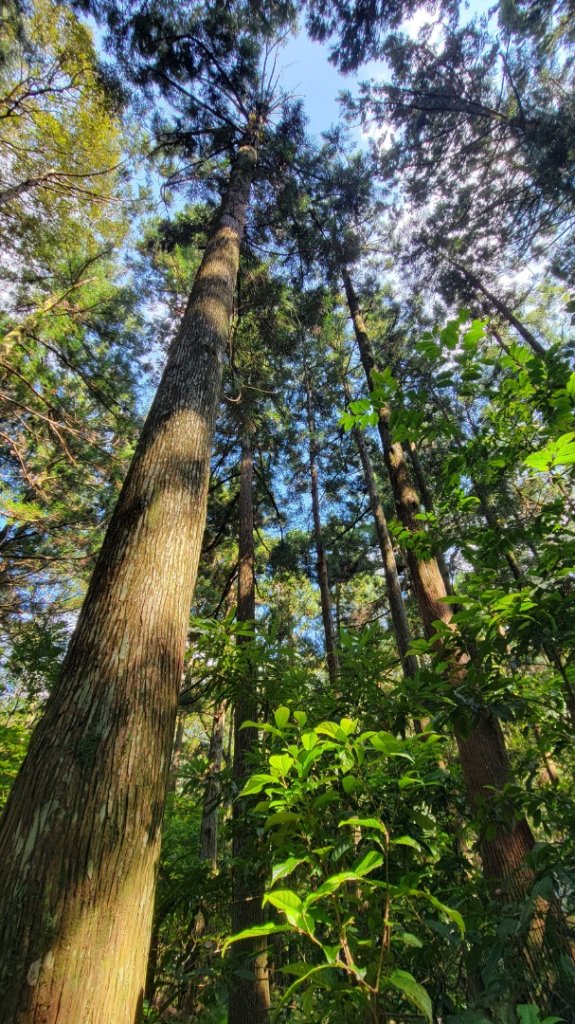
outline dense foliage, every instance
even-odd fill
[[[379,74],[342,94],[342,121],[314,142],[305,132],[305,104],[282,91],[281,47],[297,13],[292,4],[87,2],[68,5],[36,0],[0,8],[0,460],[0,800],[5,803],[60,665],[166,352],[186,319],[242,149],[257,152],[226,351],[199,574],[193,598],[166,805],[147,978],[138,1014],[141,1022],[337,1024],[348,1020],[461,1024],[575,1023],[575,614],[573,293],[575,184],[573,12],[569,3],[505,1],[479,14],[450,2],[425,12],[418,4],[313,0],[299,8],[301,22],[342,71],[363,77],[362,64],[378,59]]]

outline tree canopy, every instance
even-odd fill
[[[575,171],[574,14],[570,1],[501,0],[491,7],[374,0],[142,2],[26,0],[0,10],[0,460],[0,859],[0,1024],[224,1024],[338,1024],[354,1016],[372,1024],[575,1024],[574,565],[575,368],[573,364]],[[315,137],[307,130],[306,99],[285,87],[283,48],[294,33],[306,33],[341,74],[340,119]]]

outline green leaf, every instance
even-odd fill
[[[306,713],[302,711],[294,711],[293,714],[294,719],[301,728],[305,726],[308,717]]]
[[[348,718],[342,718],[339,723],[339,727],[347,737],[357,731],[358,724],[357,720],[353,720]]]
[[[225,952],[229,945],[246,939],[259,937],[289,931],[288,925],[279,925],[272,922],[267,923],[249,928],[227,938],[224,942],[222,948],[222,952]]]
[[[391,757],[401,757],[413,762],[413,757],[407,753],[402,749],[403,745],[402,742],[389,733],[381,731],[371,737],[370,742],[375,749]]]
[[[521,1024],[561,1024],[562,1018],[555,1016],[549,1016],[541,1020],[537,1006],[534,1004],[518,1004],[516,1009],[518,1020]]]
[[[307,858],[290,857],[278,864],[273,865],[272,870],[272,877],[271,882],[272,886],[279,880],[289,875],[301,864],[307,861]]]
[[[374,870],[383,864],[383,855],[377,851],[369,851],[360,861],[349,870],[335,874],[327,879],[313,892],[308,895],[305,901],[306,907],[327,896],[331,895],[348,882],[360,881],[365,875]]]
[[[342,786],[346,794],[350,795],[357,790],[360,786],[359,780],[355,776],[351,775],[347,775],[342,778]]]
[[[265,787],[268,784],[277,782],[277,778],[273,776],[265,774],[257,774],[250,777],[239,794],[240,797],[256,794],[261,792]]]
[[[365,818],[353,817],[341,821],[338,823],[338,827],[342,827],[348,825],[352,827],[358,827],[375,829],[384,834],[388,834],[385,825],[380,820],[373,818]]]
[[[267,903],[275,907],[285,915],[289,924],[292,928],[307,934],[313,936],[315,923],[312,916],[306,915],[306,908],[297,894],[291,890],[274,890],[264,895],[263,906]]]
[[[456,348],[459,336],[458,323],[456,320],[450,320],[447,324],[441,331],[439,336],[442,344],[450,350],[454,350]]]
[[[392,940],[395,942],[399,942],[410,947],[417,948],[423,948],[423,942],[417,936],[412,933],[403,931],[394,931],[392,935]]]
[[[331,963],[325,963],[314,967],[309,970],[290,985],[282,997],[281,1001],[283,1005],[289,1000],[294,990],[305,981],[309,980],[314,975],[325,970],[331,969]]]
[[[272,770],[280,776],[283,776],[287,775],[294,764],[294,759],[288,754],[282,754],[280,755],[272,755],[269,759],[269,763]]]
[[[370,850],[351,868],[358,877],[362,877],[381,866],[383,863],[383,856],[378,850]]]
[[[289,720],[290,714],[290,709],[284,706],[281,706],[275,711],[274,716],[277,727],[281,730],[286,726]]]
[[[407,971],[396,969],[384,979],[385,983],[390,985],[399,991],[414,1005],[423,1013],[430,1024],[433,1024],[433,1016],[431,1000],[425,988]]]
[[[294,916],[301,916],[303,908],[303,903],[299,896],[291,890],[284,889],[282,890],[275,890],[266,894],[263,901],[264,905],[268,903],[284,913],[290,923],[293,923]]]
[[[322,949],[326,958],[330,964],[335,963],[338,957],[340,948],[339,944],[329,945],[322,943]]]
[[[266,830],[277,825],[294,824],[299,821],[299,815],[294,812],[283,810],[275,813],[269,816],[266,820],[264,828]]]
[[[421,852],[422,847],[416,840],[409,836],[405,835],[391,840],[392,845],[399,845],[411,847],[419,852]]]
[[[315,732],[321,735],[327,735],[334,739],[338,737],[338,731],[340,727],[335,722],[327,721],[323,721],[316,727]]]
[[[462,937],[465,931],[465,923],[460,913],[456,910],[447,906],[430,893],[421,890],[412,889],[408,891],[409,895],[425,899],[437,910],[444,915],[456,925]]]

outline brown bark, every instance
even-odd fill
[[[508,764],[501,730],[489,714],[485,711],[470,736],[457,735],[461,762],[471,807],[476,812],[493,802],[495,792],[500,791],[508,780]],[[412,533],[419,532],[419,523],[415,516],[419,509],[419,499],[409,478],[403,447],[392,439],[389,424],[389,409],[385,407],[379,410],[378,426],[385,460],[393,492],[397,514],[404,527]],[[411,547],[406,553],[414,590],[425,632],[428,637],[434,634],[434,623],[437,619],[449,625],[453,612],[445,600],[446,590],[435,558],[421,559]],[[526,856],[534,843],[527,825],[521,822],[511,826],[511,831],[493,840],[482,838],[482,852],[486,877],[498,880],[508,877],[511,882],[516,873],[518,850],[522,850],[522,857]],[[372,374],[375,364],[370,342],[355,292],[348,271],[344,270],[343,274],[347,297],[362,362],[369,386],[373,387]],[[465,676],[467,657],[461,652],[457,659],[453,682],[460,685]],[[509,864],[505,860],[505,850],[509,849]]]
[[[369,498],[379,547],[383,565],[391,617],[398,650],[405,677],[414,677],[418,669],[417,657],[407,653],[411,645],[410,631],[392,542],[383,507],[379,498],[372,464],[367,445],[362,431],[355,427],[352,432],[361,461],[365,484]],[[349,387],[345,384],[345,397],[348,404],[351,398]]]
[[[53,690],[4,813],[0,835],[0,858],[3,868],[0,890],[0,1021],[4,1024],[134,1024],[144,989],[161,827],[191,600],[204,527],[212,433],[220,393],[221,371],[232,311],[241,239],[256,151],[248,142],[240,147],[222,205],[192,289],[188,304],[104,541],[58,683]]]
[[[527,821],[516,816],[514,809],[502,796],[504,787],[510,780],[509,763],[502,730],[496,717],[486,708],[481,711],[469,732],[454,730],[470,808],[480,821],[480,845],[484,874],[493,892],[505,901],[521,901],[528,897],[534,880],[533,871],[525,862],[534,845],[534,839]],[[573,960],[573,949],[568,940],[564,923],[557,900],[550,904],[538,899],[521,952],[527,971],[523,996],[544,998],[549,1009],[553,1008],[554,993],[546,982],[559,948]],[[445,599],[447,594],[436,559],[419,559],[414,550],[408,549],[407,558],[424,630],[428,638],[434,635],[434,620],[450,625],[453,611]],[[418,497],[410,482],[403,447],[392,439],[389,424],[389,410],[383,407],[379,412],[379,431],[398,516],[404,527],[414,534],[420,526],[415,517],[418,507]],[[372,374],[375,364],[370,342],[349,272],[343,267],[343,278],[357,342],[369,387],[373,388]],[[450,682],[458,686],[464,682],[470,657],[463,650],[446,658],[451,665]]]
[[[424,470],[419,455],[416,445],[412,441],[408,445],[408,449],[410,460],[419,494],[425,511],[431,513],[434,511],[434,506],[433,497],[429,488]],[[439,548],[435,554],[437,562],[444,584],[447,594],[451,595],[453,592],[449,573],[443,552]]]
[[[215,871],[217,863],[219,808],[220,796],[220,775],[223,759],[223,751],[226,715],[226,703],[222,702],[216,707],[213,720],[208,757],[209,762],[204,794],[202,817],[200,832],[200,854],[201,858],[209,861]]]
[[[327,561],[323,541],[320,508],[318,470],[318,447],[316,438],[311,388],[306,369],[305,379],[307,420],[309,444],[310,487],[312,502],[312,512],[314,528],[314,540],[317,558],[317,569],[320,594],[328,673],[332,691],[337,686],[340,670],[339,659],[337,653]]]
[[[254,864],[257,840],[248,820],[249,800],[235,799],[233,807],[233,831],[232,904],[231,925],[233,934],[265,922],[262,906],[263,883]],[[232,973],[228,1007],[228,1024],[268,1024],[270,999],[266,949],[266,938],[241,941],[236,944],[234,956],[238,969],[252,971],[252,979]],[[239,564],[237,614],[238,622],[252,622],[255,617],[255,581],[252,438],[250,423],[244,422],[240,479],[239,520]],[[245,677],[236,695],[234,713],[234,748],[233,771],[234,787],[239,793],[250,773],[249,755],[258,738],[257,727],[241,728],[243,721],[257,721],[258,707],[255,674],[246,659]]]
[[[185,712],[179,711],[177,719],[176,731],[172,751],[170,773],[168,785],[168,790],[171,794],[176,792],[177,781],[183,746],[185,730]]]

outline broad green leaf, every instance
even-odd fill
[[[383,856],[379,851],[371,850],[366,853],[356,864],[354,864],[352,869],[358,877],[362,877],[381,866],[383,863]]]
[[[279,880],[289,875],[301,864],[307,861],[307,858],[290,857],[281,863],[273,865],[272,870],[272,877],[271,882],[272,886]]]
[[[342,778],[342,786],[346,794],[350,795],[360,787],[360,782],[355,776],[351,775],[347,775]]]
[[[294,759],[288,754],[282,754],[280,755],[272,755],[269,759],[270,767],[281,776],[287,775],[294,763]]]
[[[356,719],[354,720],[347,718],[342,718],[340,721],[339,726],[346,736],[350,735],[357,731],[358,723]]]
[[[538,1008],[535,1004],[518,1004],[516,1009],[518,1020],[521,1024],[560,1024],[564,1019],[557,1016],[547,1016],[542,1020],[540,1016]]]
[[[413,889],[408,891],[408,894],[416,897],[425,899],[437,910],[443,914],[456,925],[462,937],[465,931],[465,925],[462,915],[456,910],[449,907],[443,903],[432,894],[422,890]]]
[[[380,820],[373,818],[365,818],[353,817],[341,821],[338,823],[338,827],[342,827],[348,825],[352,827],[359,827],[375,829],[384,834],[388,834],[385,825]]]
[[[239,794],[240,797],[259,793],[269,784],[277,783],[277,777],[265,774],[257,774],[250,777]]]
[[[323,721],[315,728],[315,732],[321,735],[327,735],[333,739],[337,738],[338,734],[339,726],[335,722],[327,721]]]
[[[331,969],[331,963],[326,963],[324,964],[318,965],[310,969],[304,974],[303,974],[293,982],[282,996],[281,1003],[284,1004],[289,1001],[293,992],[305,981],[307,981],[319,972],[326,970]]]
[[[264,828],[266,830],[277,825],[294,824],[299,821],[299,815],[293,811],[284,810],[275,813],[269,816],[266,820]]]
[[[286,914],[293,913],[295,909],[301,912],[303,904],[298,894],[291,889],[276,889],[271,893],[267,893],[264,897],[264,903],[271,903],[277,910],[281,910]]]
[[[325,897],[331,895],[348,882],[360,881],[365,875],[374,870],[383,864],[383,856],[377,851],[370,851],[351,869],[331,876],[314,891],[308,895],[305,901],[305,905],[308,906]]]
[[[416,840],[409,836],[405,835],[391,840],[392,845],[399,845],[411,847],[421,853],[421,846]]]
[[[302,745],[305,750],[310,750],[317,745],[318,741],[318,737],[316,732],[309,732],[302,734],[301,739]]]
[[[423,944],[422,940],[412,933],[404,931],[400,931],[394,930],[392,934],[392,941],[401,943],[410,947],[417,948],[423,948]]]
[[[344,871],[331,876],[327,879],[314,891],[308,894],[305,901],[305,907],[310,906],[324,897],[332,895],[345,884],[352,881],[359,881],[359,876],[352,871]]]
[[[290,708],[282,706],[275,711],[274,716],[277,727],[281,730],[286,726],[289,720],[290,714]]]
[[[289,931],[288,925],[279,925],[272,922],[267,923],[246,929],[239,933],[228,937],[223,943],[222,950],[225,954],[226,949],[232,944],[246,939],[259,937]]]
[[[390,985],[399,991],[414,1005],[421,1011],[429,1022],[429,1024],[433,1024],[433,1014],[431,1000],[425,988],[408,972],[400,969],[396,969],[384,979],[385,983]]]
[[[267,903],[275,907],[285,915],[290,925],[294,928],[309,935],[313,935],[315,923],[312,916],[306,915],[306,909],[298,895],[291,890],[274,890],[264,895],[263,906]]]

